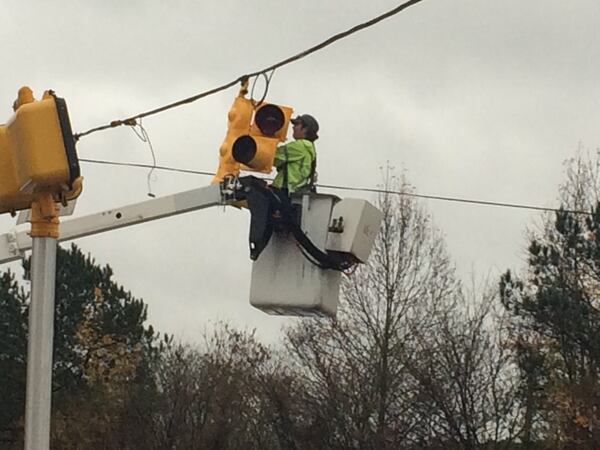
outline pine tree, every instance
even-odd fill
[[[53,370],[53,446],[60,448],[94,448],[93,440],[105,441],[107,435],[115,431],[116,422],[122,423],[128,406],[137,394],[145,389],[151,392],[154,386],[149,367],[159,351],[158,336],[150,325],[146,325],[147,307],[142,300],[136,298],[113,280],[113,272],[109,265],[99,266],[90,255],[85,255],[77,246],[73,245],[67,250],[58,247],[56,277]],[[9,446],[21,439],[24,409],[28,311],[28,296],[11,271],[0,275],[0,338],[3,344],[0,348],[0,371],[2,378],[0,385],[0,437]],[[23,263],[26,281],[30,276],[30,258]]]
[[[142,300],[138,299],[112,280],[113,272],[109,265],[99,266],[90,255],[85,255],[75,244],[68,250],[58,248],[55,299],[54,360],[53,386],[55,390],[78,387],[90,377],[85,370],[91,359],[97,359],[100,353],[105,354],[106,364],[110,365],[116,351],[132,354],[140,351],[140,345],[150,351],[155,335],[152,326],[144,326],[147,316],[147,307]],[[30,260],[25,260],[24,265],[26,278],[29,278]],[[91,342],[89,337],[82,337],[86,331],[96,336],[96,342]]]
[[[597,336],[600,325],[600,204],[596,204],[598,197],[598,159],[594,162],[579,156],[569,162],[567,169],[567,182],[561,189],[562,210],[548,218],[542,231],[532,236],[528,250],[528,265],[525,274],[519,277],[509,271],[501,278],[500,291],[502,301],[513,318],[513,339],[515,352],[520,369],[521,393],[525,410],[522,440],[525,444],[544,441],[553,448],[600,448],[600,341]],[[589,211],[589,214],[574,213],[568,210]]]
[[[18,284],[14,273],[8,271],[0,275],[0,343],[0,401],[0,446],[14,442],[18,437],[20,430],[19,421],[24,411],[26,359],[27,340],[26,336],[27,330],[26,303],[27,296]]]

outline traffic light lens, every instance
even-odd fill
[[[244,164],[248,164],[252,161],[256,154],[257,150],[257,146],[256,142],[252,137],[248,135],[244,135],[236,139],[232,147],[232,155],[235,161]]]
[[[284,125],[285,121],[285,117],[282,109],[275,105],[268,104],[261,107],[256,111],[255,118],[255,123],[256,125],[264,135],[272,136],[278,132]]]

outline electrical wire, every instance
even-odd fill
[[[372,26],[399,13],[411,6],[412,6],[424,0],[410,0],[403,3],[389,11],[365,22],[359,24],[343,32],[337,34],[314,46],[295,55],[285,59],[264,69],[249,74],[243,75],[233,80],[218,87],[208,90],[187,98],[159,107],[155,109],[140,113],[125,119],[120,119],[114,120],[107,124],[95,127],[74,135],[76,140],[96,132],[124,125],[130,125],[135,124],[137,120],[188,104],[227,89],[249,78],[261,76],[266,76],[265,74],[303,58],[361,30]]]
[[[142,163],[118,162],[112,161],[100,160],[84,158],[79,158],[79,162],[94,164],[107,165],[129,167],[134,167],[148,169],[152,169],[168,171],[181,173],[185,173],[197,175],[214,176],[214,172],[201,171],[188,169],[184,169],[165,166],[144,164]]]
[[[378,189],[372,188],[352,187],[319,184],[318,187],[351,191],[371,192],[376,193],[393,194],[410,197],[434,200],[472,204],[501,207],[523,209],[550,212],[556,212],[560,211],[573,214],[591,215],[592,213],[588,211],[572,210],[560,209],[530,205],[513,203],[489,201],[474,199],[469,199],[453,197],[419,194],[410,192]]]
[[[131,128],[138,138],[143,142],[148,144],[152,157],[153,163],[147,175],[148,196],[154,198],[156,197],[152,190],[151,182],[157,179],[152,177],[152,176],[157,166],[157,160],[154,148],[148,133],[143,124],[141,118],[137,124],[138,125],[131,125]],[[136,131],[136,126],[140,127],[140,132]]]
[[[593,215],[588,211],[561,209],[523,204],[504,202],[498,202],[475,199],[471,199],[456,197],[432,195],[420,194],[412,192],[363,187],[356,187],[325,184],[316,184],[318,188],[350,191],[365,192],[381,194],[388,194],[432,200],[470,204],[499,207],[531,210],[547,212],[560,212],[578,215]],[[147,168],[153,168],[160,170],[206,176],[214,176],[215,172],[202,171],[164,166],[156,166],[145,164],[137,163],[117,162],[102,160],[80,158],[79,161],[87,163],[130,167]]]

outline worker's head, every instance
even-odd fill
[[[298,116],[290,121],[293,125],[293,139],[306,139],[310,141],[314,141],[318,139],[318,135],[319,127],[318,123],[314,117],[308,114],[304,114]]]

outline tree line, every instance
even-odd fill
[[[600,246],[596,237],[600,227],[598,158],[579,156],[568,162],[565,181],[560,190],[561,211],[541,217],[541,226],[530,232],[526,268],[507,271],[497,280],[478,287],[467,287],[458,278],[441,234],[424,208],[413,198],[382,193],[377,202],[385,217],[370,260],[343,281],[339,312],[335,319],[303,319],[284,329],[280,343],[266,346],[252,332],[221,323],[205,334],[204,343],[192,346],[156,332],[147,322],[147,305],[114,281],[111,267],[99,265],[75,245],[58,251],[51,447],[58,449],[432,449],[600,449]],[[23,441],[28,300],[27,285],[29,260],[23,262],[23,278],[8,270],[0,278],[0,450],[22,449]],[[411,191],[408,181],[386,173],[384,183],[392,190]]]

